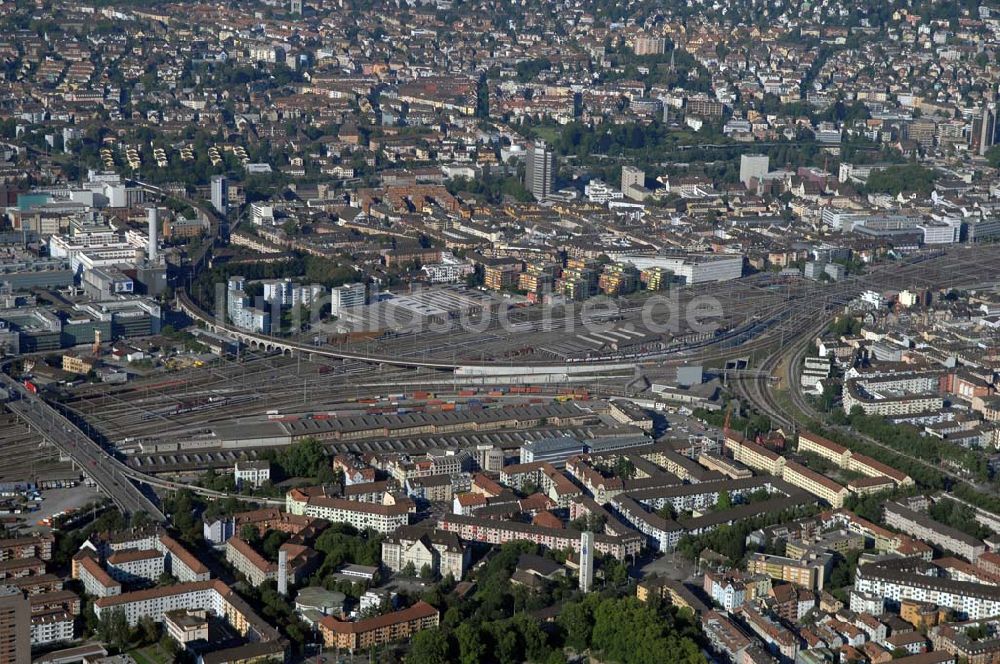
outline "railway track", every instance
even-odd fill
[[[823,421],[824,417],[813,408],[802,391],[798,378],[798,370],[808,352],[811,340],[824,331],[829,323],[830,312],[827,306],[813,318],[821,323],[803,328],[801,332],[789,338],[760,361],[758,374],[734,381],[736,395],[747,401],[755,410],[767,416],[775,423],[793,433],[812,421]],[[985,285],[991,283],[984,275],[1000,278],[1000,267],[995,263],[996,250],[980,253],[950,270],[947,275],[938,273],[914,275],[908,273],[901,278],[928,283],[934,282],[938,289],[961,287],[965,284]],[[848,427],[827,425],[894,454],[901,454],[899,451]],[[968,478],[948,469],[914,457],[917,462],[931,470],[941,473],[956,481],[968,481]],[[778,403],[773,392],[774,379],[786,385],[792,409]],[[779,368],[783,368],[781,375],[775,375]]]

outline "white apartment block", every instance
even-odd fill
[[[267,580],[277,578],[278,566],[266,560],[246,542],[237,536],[229,539],[226,544],[226,559],[234,568],[238,572],[242,574],[253,587],[258,587]]]
[[[85,593],[98,598],[103,598],[121,594],[121,584],[113,579],[101,566],[95,558],[87,556],[78,561],[78,577],[84,587]]]
[[[31,629],[31,646],[40,646],[73,640],[75,620],[74,616],[65,611],[56,611],[32,616]]]
[[[234,470],[234,476],[237,488],[247,486],[258,487],[270,480],[270,465],[268,461],[245,461],[241,460],[236,462]]]
[[[409,516],[412,503],[404,500],[402,504],[375,504],[325,496],[307,496],[296,490],[286,493],[286,509],[289,513],[324,519],[333,522],[349,523],[359,530],[371,528],[381,533],[388,534],[409,523]]]
[[[1000,614],[1000,589],[994,586],[933,576],[934,566],[929,570],[923,569],[929,564],[922,560],[904,559],[859,566],[854,591],[851,596],[851,610],[861,611],[866,597],[884,598],[886,604],[896,608],[902,600],[936,604],[940,607],[953,610],[961,620],[980,620]]]
[[[114,552],[106,561],[107,571],[110,576],[117,581],[124,583],[129,583],[139,581],[148,581],[155,582],[165,571],[165,557],[163,553],[154,549],[133,549]]]

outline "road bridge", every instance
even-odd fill
[[[165,521],[165,516],[153,500],[129,479],[127,467],[111,455],[67,418],[39,397],[30,393],[25,387],[6,374],[0,374],[0,378],[11,395],[11,400],[7,404],[8,409],[78,466],[106,493],[123,513],[130,514],[145,512],[156,521]]]

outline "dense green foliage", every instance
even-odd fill
[[[378,566],[381,562],[381,546],[382,538],[376,531],[368,531],[362,534],[348,524],[334,523],[317,538],[314,548],[324,555],[324,562],[315,575],[316,579],[323,579],[347,563],[371,566]]]
[[[928,510],[929,516],[939,522],[961,531],[978,539],[982,539],[992,535],[992,531],[978,522],[975,518],[973,509],[955,501],[947,499],[943,499],[932,503]]]
[[[477,590],[460,601],[452,594],[445,592],[451,585],[448,579],[439,588],[424,595],[423,599],[443,610],[441,626],[413,640],[407,663],[432,664],[457,662],[463,664],[493,663],[516,664],[526,661],[552,663],[568,661],[564,651],[591,652],[601,661],[640,664],[666,661],[681,663],[703,662],[697,642],[698,630],[690,614],[656,604],[644,605],[635,600],[622,565],[608,560],[601,561],[600,568],[606,577],[615,577],[604,592],[580,597],[573,578],[559,578],[540,589],[532,590],[510,583],[510,577],[522,553],[543,554],[539,546],[524,542],[511,542],[500,547],[476,574]],[[554,606],[559,608],[555,622],[542,624],[533,613]],[[559,559],[565,554],[546,550],[544,555]]]
[[[895,195],[902,193],[916,193],[927,197],[933,190],[936,177],[933,171],[915,163],[893,166],[873,172],[868,178],[865,189],[869,193],[883,193]]]
[[[809,504],[740,521],[731,525],[722,525],[699,535],[685,535],[678,543],[677,552],[689,560],[696,562],[702,551],[707,548],[726,557],[738,565],[748,553],[746,542],[747,536],[755,530],[779,523],[784,523],[817,513],[820,509],[814,504]]]
[[[307,438],[279,450],[269,449],[261,456],[272,463],[272,477],[275,482],[287,478],[307,478],[314,479],[320,483],[331,483],[337,479],[332,469],[330,460],[322,443],[313,438]]]
[[[730,422],[731,430],[753,439],[757,434],[768,434],[772,429],[771,420],[766,416],[755,413],[745,418],[732,415]],[[726,416],[724,410],[711,411],[704,409],[696,409],[693,413],[695,417],[700,418],[712,426],[720,428],[724,425]]]

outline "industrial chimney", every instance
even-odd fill
[[[155,263],[157,260],[157,239],[159,218],[157,206],[154,206],[148,209],[148,243],[147,256],[150,263]]]

